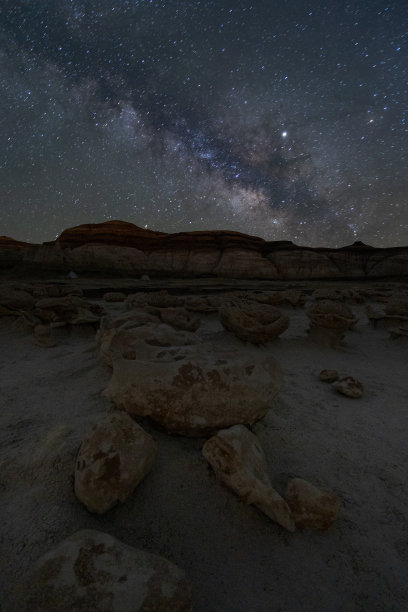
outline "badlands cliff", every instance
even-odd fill
[[[99,224],[86,224],[65,230],[55,241],[36,245],[17,241],[0,235],[0,269],[5,270],[32,268],[64,272],[89,273],[99,272],[130,276],[146,274],[158,277],[196,277],[205,276],[281,280],[395,278],[408,276],[408,247],[374,248],[360,242],[338,249],[302,247],[287,241],[269,242],[257,237],[231,231],[205,231],[170,234],[148,230],[123,221],[110,221]]]

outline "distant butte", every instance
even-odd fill
[[[7,271],[22,268],[68,272],[91,275],[95,273],[136,277],[146,274],[157,277],[206,277],[284,280],[394,278],[404,278],[408,276],[408,247],[376,248],[358,241],[351,245],[335,249],[320,247],[316,248],[299,246],[289,241],[266,241],[261,238],[233,231],[207,231],[183,232],[171,234],[138,227],[131,223],[118,220],[95,224],[85,224],[64,230],[55,241],[34,245],[14,240],[6,236],[0,237],[0,268]]]

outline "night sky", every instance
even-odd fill
[[[249,2],[149,0],[0,0],[0,141],[0,234],[35,243],[54,239],[64,228],[83,223],[120,219],[161,231],[226,229],[313,246],[340,246],[360,240],[375,246],[408,246],[408,1],[334,1],[270,0]]]

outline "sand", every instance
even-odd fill
[[[406,481],[408,458],[408,342],[390,339],[387,331],[370,327],[362,305],[351,306],[359,321],[337,350],[311,344],[306,333],[308,322],[304,309],[282,308],[291,318],[290,328],[276,341],[262,347],[248,346],[223,329],[216,315],[203,315],[199,336],[247,354],[260,351],[274,355],[284,371],[284,385],[266,417],[252,428],[266,452],[272,484],[283,494],[288,477],[297,476],[335,491],[342,501],[338,520],[327,532],[299,531],[289,533],[220,484],[200,453],[204,440],[170,436],[144,423],[159,445],[157,464],[128,500],[101,516],[90,514],[73,493],[73,476],[76,456],[83,436],[114,407],[100,394],[109,382],[111,371],[99,358],[94,331],[80,329],[60,330],[56,347],[44,348],[34,345],[30,331],[4,318],[0,322],[0,435],[1,611],[24,611],[30,572],[36,560],[56,543],[80,529],[91,528],[104,531],[135,547],[161,555],[185,569],[191,581],[195,612],[358,611],[402,611],[408,608],[408,492]],[[317,377],[323,368],[333,368],[358,379],[365,387],[361,399],[345,398]],[[104,304],[90,280],[82,282],[95,290],[93,300],[114,314],[124,310],[123,304]],[[408,298],[408,284],[386,283],[395,297]],[[117,288],[119,282],[97,281],[105,288]],[[322,283],[301,284],[310,291]],[[197,283],[197,292],[205,292],[205,285]]]

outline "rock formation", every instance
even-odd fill
[[[232,332],[240,339],[245,342],[250,342],[254,344],[263,344],[274,340],[288,328],[289,324],[289,318],[281,313],[278,309],[267,304],[257,303],[246,303],[241,301],[237,301],[230,304],[226,304],[220,307],[219,312],[219,319],[225,329]]]
[[[4,236],[0,241],[0,270],[21,266],[80,273],[99,271],[110,274],[135,275],[192,277],[206,275],[230,278],[289,279],[354,279],[392,277],[406,277],[408,273],[408,248],[403,247],[380,249],[358,243],[338,249],[301,247],[289,242],[268,242],[260,238],[230,231],[206,231],[169,234],[147,230],[122,221],[109,221],[104,223],[83,225],[65,230],[55,241],[37,245],[18,242]]]
[[[269,517],[290,531],[294,531],[294,522],[290,509],[285,501],[272,486],[268,475],[266,459],[257,437],[242,425],[236,425],[228,429],[221,430],[204,444],[202,453],[214,470],[218,478],[231,489],[248,504],[253,504]]]
[[[333,388],[340,393],[348,397],[353,398],[359,398],[363,393],[363,385],[357,380],[350,376],[348,376],[335,381],[332,384]]]
[[[325,369],[321,371],[319,375],[319,379],[324,382],[332,383],[338,379],[339,375],[338,371],[333,369]]]
[[[320,488],[300,478],[294,478],[289,480],[285,494],[285,498],[292,511],[296,527],[303,529],[307,528],[312,529],[324,530],[329,528],[336,519],[340,506],[340,502],[336,494],[329,490]]]
[[[346,305],[338,301],[323,299],[312,304],[309,308],[307,312],[310,321],[309,338],[312,340],[334,348],[338,346],[345,335],[346,331],[350,328],[357,322],[350,308]]]
[[[27,609],[36,612],[135,612],[149,611],[166,612],[189,612],[191,608],[191,596],[190,587],[184,572],[179,568],[162,557],[136,549],[121,542],[110,535],[94,530],[81,530],[67,538],[39,559],[32,576],[32,585]]]
[[[202,342],[192,333],[174,329],[163,324],[137,327],[130,330],[115,328],[106,331],[106,336],[101,338],[106,358],[113,364],[113,375],[104,395],[115,403],[117,407],[139,417],[147,417],[170,432],[190,436],[201,436],[238,423],[251,424],[263,417],[270,408],[274,397],[281,387],[282,375],[279,365],[272,357],[260,355],[248,358],[234,351],[225,349]]]
[[[87,507],[89,511],[101,514],[113,507],[116,503],[125,501],[151,469],[155,459],[157,448],[153,438],[149,435],[125,413],[117,411],[110,415],[102,422],[95,426],[90,434],[83,441],[77,458],[75,472],[75,493],[78,499]]]

